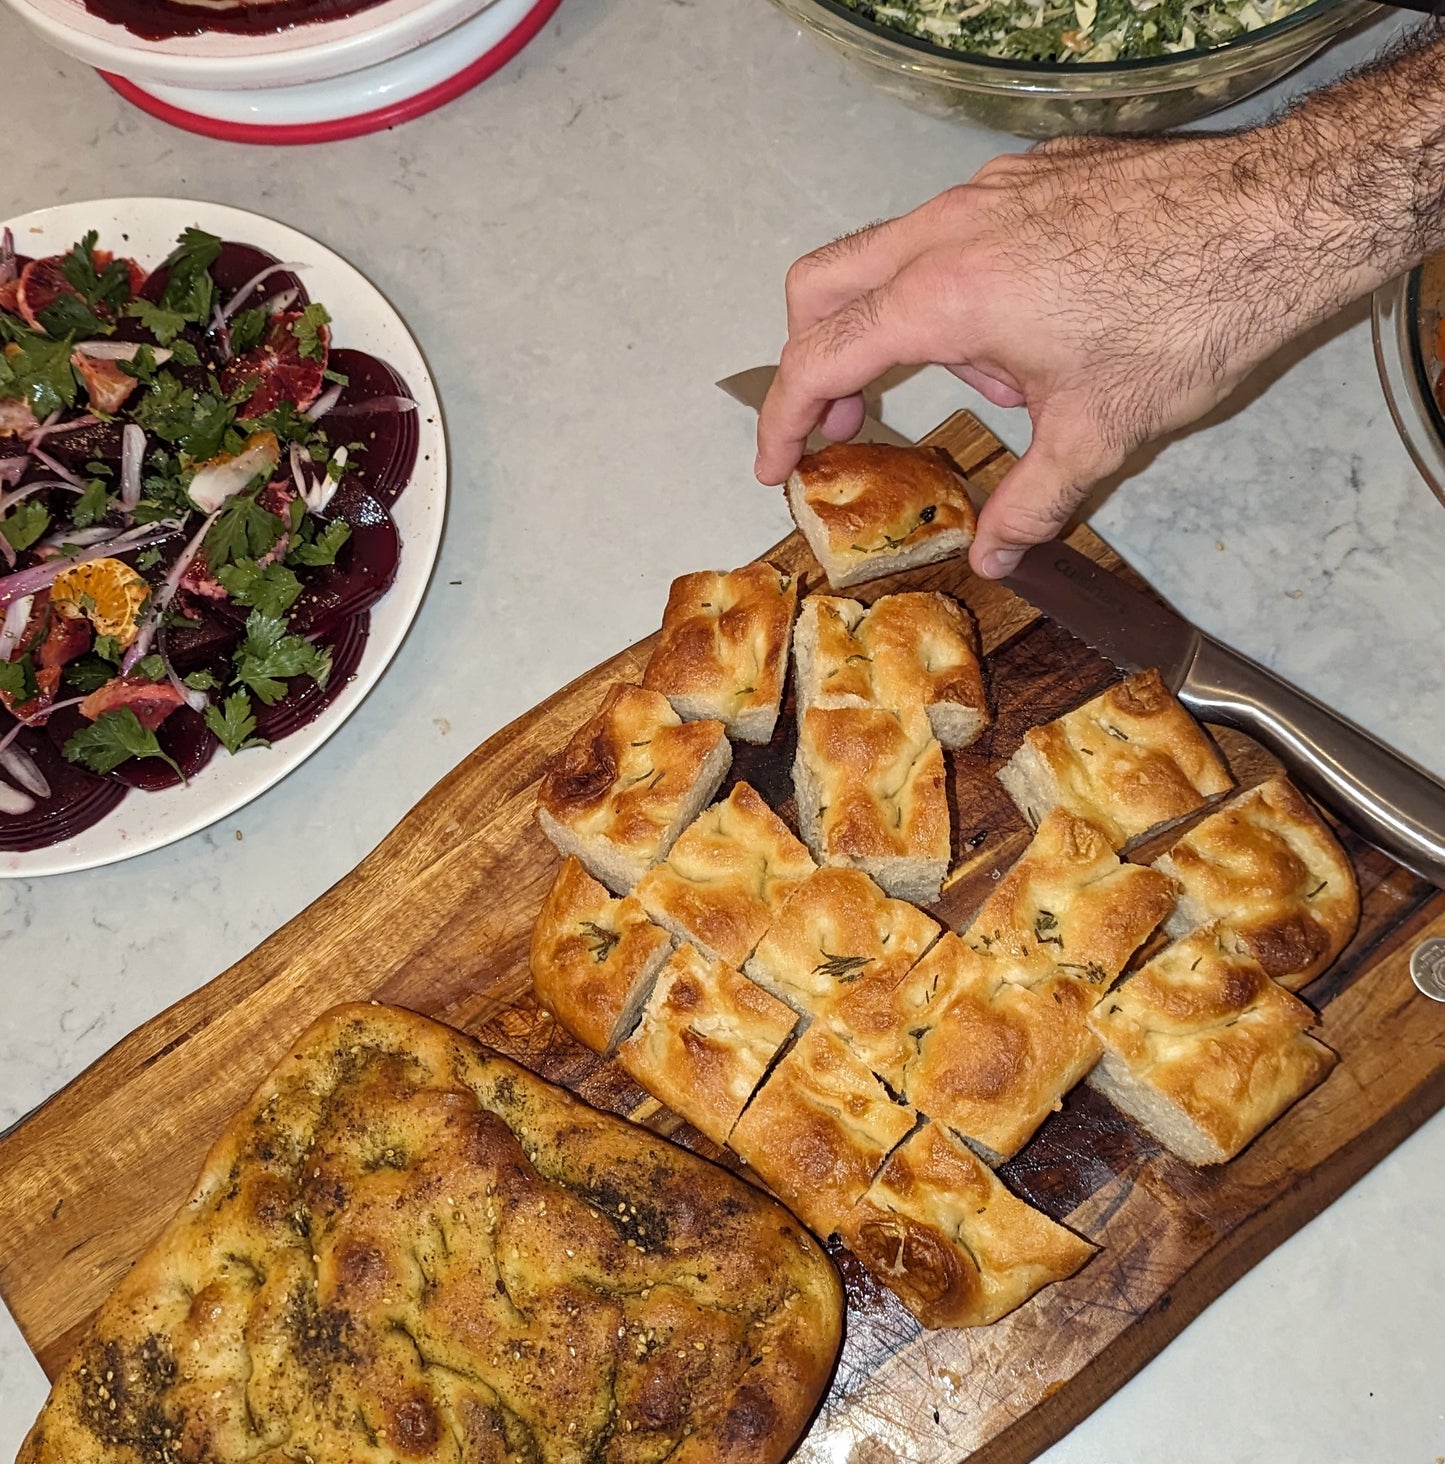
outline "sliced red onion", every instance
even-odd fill
[[[0,813],[9,816],[20,816],[31,812],[36,806],[36,800],[28,794],[13,788],[3,780],[0,780]]]
[[[277,293],[265,302],[262,308],[269,317],[282,313],[287,310],[294,304],[300,293],[298,287],[293,287]]]
[[[170,568],[162,585],[151,596],[150,607],[134,641],[126,652],[121,664],[122,674],[128,674],[137,661],[145,656],[160,624],[161,620],[185,573],[202,548],[204,539],[221,511],[220,506],[209,515]]]
[[[268,266],[256,274],[236,291],[221,312],[223,322],[228,322],[240,306],[263,281],[278,272],[296,272],[305,268],[304,264],[292,262],[279,262]]]
[[[22,788],[40,798],[50,797],[51,789],[47,779],[28,754],[18,747],[9,747],[0,751],[0,767]]]
[[[4,535],[0,533],[0,557],[3,557],[8,567],[13,570],[17,562],[17,554],[10,542]]]
[[[213,306],[212,331],[222,363],[228,363],[233,355],[229,329],[219,301]]]
[[[77,343],[74,351],[94,360],[133,361],[147,343],[99,340]],[[173,357],[173,352],[165,348],[149,346],[153,353],[156,364],[163,364]],[[77,423],[65,423],[66,427],[74,427]]]
[[[84,696],[77,696],[49,705],[27,718],[17,719],[16,724],[0,740],[0,754],[4,753],[22,729],[34,726],[43,725],[50,715],[59,710],[72,706],[78,705],[86,699]]]
[[[417,410],[417,402],[411,398],[396,396],[379,396],[365,401],[350,403],[332,408],[328,415],[339,417],[380,413],[399,413]]]
[[[117,537],[123,532],[120,528],[101,525],[83,529],[69,529],[55,532],[47,535],[36,544],[36,549],[50,549],[66,546],[81,548],[108,541]]]
[[[335,408],[340,398],[344,388],[340,385],[333,385],[329,390],[319,397],[316,401],[305,413],[307,420],[314,422],[325,416]]]
[[[7,513],[12,507],[37,492],[51,490],[81,494],[84,490],[69,482],[57,480],[40,480],[26,485],[8,495],[0,495],[0,515]]]
[[[127,423],[123,429],[120,487],[120,505],[127,512],[133,511],[139,502],[142,490],[141,472],[146,443],[145,434],[142,428],[134,423]]]
[[[91,414],[66,421],[60,421],[60,412],[56,410],[27,437],[27,447],[33,451],[40,442],[53,433],[70,431],[98,425],[99,419]]]
[[[142,548],[172,536],[181,530],[182,525],[174,520],[165,520],[126,531],[105,542],[68,556],[59,557],[7,576],[0,578],[0,607],[8,606],[18,597],[31,594],[50,585],[62,573],[69,568],[98,558]]]
[[[204,692],[186,686],[179,678],[171,661],[167,645],[167,628],[162,626],[157,637],[157,649],[162,659],[169,683],[193,711],[203,713],[209,704],[209,700]]]
[[[32,446],[32,452],[36,459],[66,483],[83,491],[88,487],[87,482],[53,458],[39,449]]]
[[[13,652],[19,644],[33,607],[34,594],[20,598],[9,606],[0,624],[0,661],[10,661],[13,657]]]
[[[6,227],[0,235],[0,284],[8,283],[18,276],[18,262],[15,254],[13,232]]]

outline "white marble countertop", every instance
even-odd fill
[[[0,175],[0,217],[61,200],[123,194],[192,196],[261,210],[348,255],[403,312],[429,356],[447,411],[455,469],[448,529],[437,577],[401,658],[326,750],[241,814],[174,847],[109,869],[30,882],[0,881],[0,1129],[55,1090],[139,1023],[217,974],[342,877],[475,744],[581,671],[654,628],[674,574],[746,561],[789,528],[781,498],[751,482],[751,420],[711,385],[717,377],[775,356],[782,330],[781,279],[793,257],[860,222],[902,211],[970,173],[1012,140],[929,120],[870,90],[761,0],[571,0],[513,66],[441,112],[386,134],[312,150],[249,149],[181,135],[131,109],[86,68],[49,52],[4,12],[6,160]],[[1163,592],[1211,632],[1262,660],[1445,776],[1445,515],[1399,445],[1377,383],[1366,311],[1360,307],[1267,367],[1236,404],[1128,474],[1096,511],[1094,524]],[[1203,1464],[1431,1464],[1445,1454],[1445,1116],[1437,1116],[1335,1205],[1255,1268],[1116,1396],[1044,1457],[1052,1464],[1185,1458]],[[46,1393],[43,1378],[8,1316],[0,1312],[0,1458],[12,1457]],[[942,373],[924,372],[888,395],[893,424],[919,434],[957,405],[980,405]],[[1374,48],[1379,29],[1316,63],[1317,77]],[[984,409],[1005,440],[1023,446],[1026,418]]]

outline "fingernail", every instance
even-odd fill
[[[754,476],[760,480],[762,476],[762,458],[759,454],[754,463]]]
[[[1000,549],[990,551],[983,556],[981,571],[985,577],[993,579],[1005,577],[1017,567],[1023,555],[1023,551],[1014,549]]]

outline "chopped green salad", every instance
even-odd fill
[[[1166,55],[1213,47],[1274,23],[1302,8],[1310,0],[1065,0],[890,0],[886,3],[870,3],[866,0],[839,0],[865,18],[949,50],[1016,60],[1095,63]]]

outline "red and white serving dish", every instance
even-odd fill
[[[351,14],[254,35],[215,31],[151,41],[90,12],[80,0],[4,0],[56,48],[95,67],[112,87],[145,111],[179,127],[222,139],[275,144],[321,142],[380,130],[432,110],[473,87],[511,60],[542,28],[561,0],[384,0]]]

